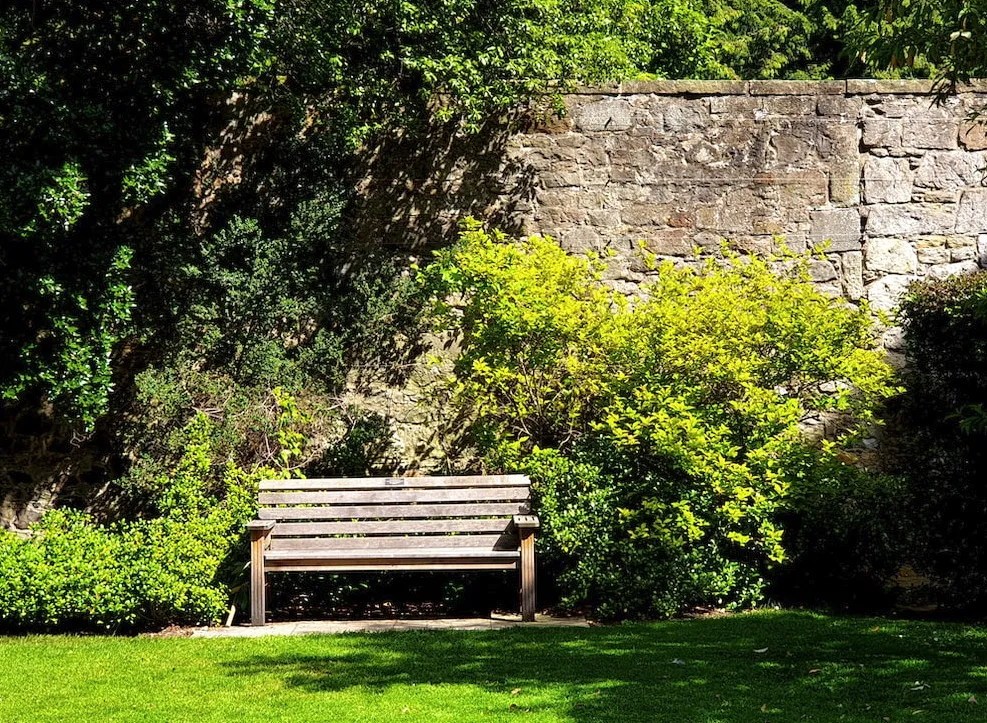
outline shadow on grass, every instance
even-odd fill
[[[275,675],[287,686],[326,694],[355,688],[381,693],[394,686],[467,686],[503,696],[503,712],[535,712],[546,707],[572,721],[720,721],[726,723],[768,720],[825,720],[872,721],[914,719],[945,721],[982,720],[981,705],[987,706],[986,633],[971,627],[852,618],[830,618],[803,613],[769,613],[692,621],[593,628],[534,628],[484,632],[435,631],[314,638],[308,647],[295,647],[289,655],[259,655],[230,664],[234,675]]]

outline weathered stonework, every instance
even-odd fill
[[[717,254],[722,240],[747,254],[777,251],[780,239],[794,251],[819,246],[829,255],[809,271],[820,288],[840,293],[850,300],[869,299],[880,308],[891,309],[911,279],[955,273],[987,264],[987,189],[981,185],[987,163],[987,132],[966,120],[969,111],[987,104],[986,85],[975,82],[941,106],[930,105],[928,81],[734,82],[686,82],[629,83],[567,95],[565,108],[575,124],[565,133],[542,133],[536,129],[512,135],[504,148],[509,164],[532,167],[532,210],[522,225],[527,231],[552,235],[567,249],[576,253],[607,251],[621,269],[641,242],[657,256],[687,260],[698,247],[703,254]]]
[[[942,106],[931,106],[928,81],[849,80],[831,82],[639,81],[583,90],[565,97],[567,116],[561,121],[530,123],[525,130],[499,135],[496,160],[488,142],[480,156],[466,154],[453,164],[433,146],[419,152],[433,177],[416,183],[442,189],[443,204],[404,193],[404,175],[388,181],[408,207],[430,209],[433,215],[405,216],[385,229],[385,243],[408,246],[447,243],[459,217],[471,212],[511,232],[551,234],[570,253],[605,253],[608,284],[630,296],[650,274],[639,256],[639,247],[680,264],[694,264],[696,250],[706,256],[719,254],[724,243],[742,253],[769,254],[784,244],[795,252],[821,246],[826,256],[813,262],[809,273],[821,291],[891,312],[910,282],[922,277],[940,277],[987,267],[987,189],[981,185],[987,160],[987,135],[983,126],[966,121],[970,112],[987,104],[987,83],[972,83]],[[891,327],[881,336],[892,362],[902,363],[901,332]],[[396,208],[394,194],[372,199],[365,207]],[[487,199],[476,188],[500,189]],[[368,227],[378,234],[381,226],[371,218]]]

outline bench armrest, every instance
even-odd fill
[[[247,523],[247,530],[253,534],[267,535],[274,528],[276,521],[274,520],[252,520]]]
[[[519,530],[536,530],[540,528],[540,522],[538,517],[534,515],[514,515],[513,520],[515,527]]]

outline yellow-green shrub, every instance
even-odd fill
[[[438,326],[462,334],[462,349],[451,380],[454,402],[473,415],[477,440],[499,464],[528,468],[534,475],[546,528],[546,547],[562,567],[563,593],[571,603],[590,600],[606,614],[665,614],[698,603],[752,603],[758,599],[763,571],[787,559],[778,518],[794,485],[811,476],[816,461],[831,461],[851,434],[871,422],[875,405],[892,391],[892,372],[872,343],[869,311],[820,294],[808,280],[806,257],[767,260],[730,257],[706,263],[699,271],[664,263],[638,299],[627,300],[602,282],[603,261],[569,257],[550,239],[534,237],[514,243],[469,222],[457,247],[441,252],[419,278],[433,292]],[[811,413],[838,413],[845,433],[807,453],[800,426]]]

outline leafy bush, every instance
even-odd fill
[[[942,603],[980,613],[987,607],[987,586],[982,573],[987,561],[987,529],[982,512],[987,504],[987,413],[987,272],[913,284],[901,305],[908,363],[904,377],[906,388],[903,404],[899,469],[909,478],[912,503],[909,520],[916,548],[917,570],[931,578]]]
[[[781,519],[785,534],[783,541],[791,562],[772,571],[770,595],[785,603],[820,605],[853,611],[884,612],[899,600],[900,591],[891,583],[903,565],[910,561],[910,496],[908,486],[900,475],[883,474],[831,459],[826,463],[817,463],[793,490]]]
[[[434,294],[438,326],[462,334],[462,347],[451,380],[454,402],[473,416],[476,439],[496,464],[530,470],[545,520],[546,549],[562,568],[563,595],[570,604],[591,601],[603,615],[668,614],[694,604],[751,604],[760,597],[764,572],[787,559],[780,519],[792,493],[823,465],[839,464],[837,456],[872,419],[875,406],[894,391],[891,370],[873,345],[869,312],[819,294],[809,282],[806,257],[792,257],[770,261],[732,257],[706,263],[700,271],[664,263],[638,299],[629,300],[605,287],[601,260],[570,258],[549,239],[533,237],[513,244],[469,221],[457,247],[440,253],[419,278]],[[801,423],[812,414],[828,414],[843,427],[838,437],[811,448],[801,435]]]
[[[116,630],[172,623],[191,624],[219,622],[229,603],[229,586],[241,573],[247,552],[240,545],[245,523],[255,512],[257,483],[263,477],[284,475],[284,470],[260,467],[250,473],[229,462],[217,477],[212,468],[212,423],[201,413],[185,428],[186,447],[175,468],[149,492],[156,516],[102,526],[81,511],[49,510],[28,540],[9,535],[0,537],[0,623],[27,629],[94,628]],[[298,414],[290,398],[279,397],[283,411],[276,462],[285,466],[303,442],[292,428]]]

